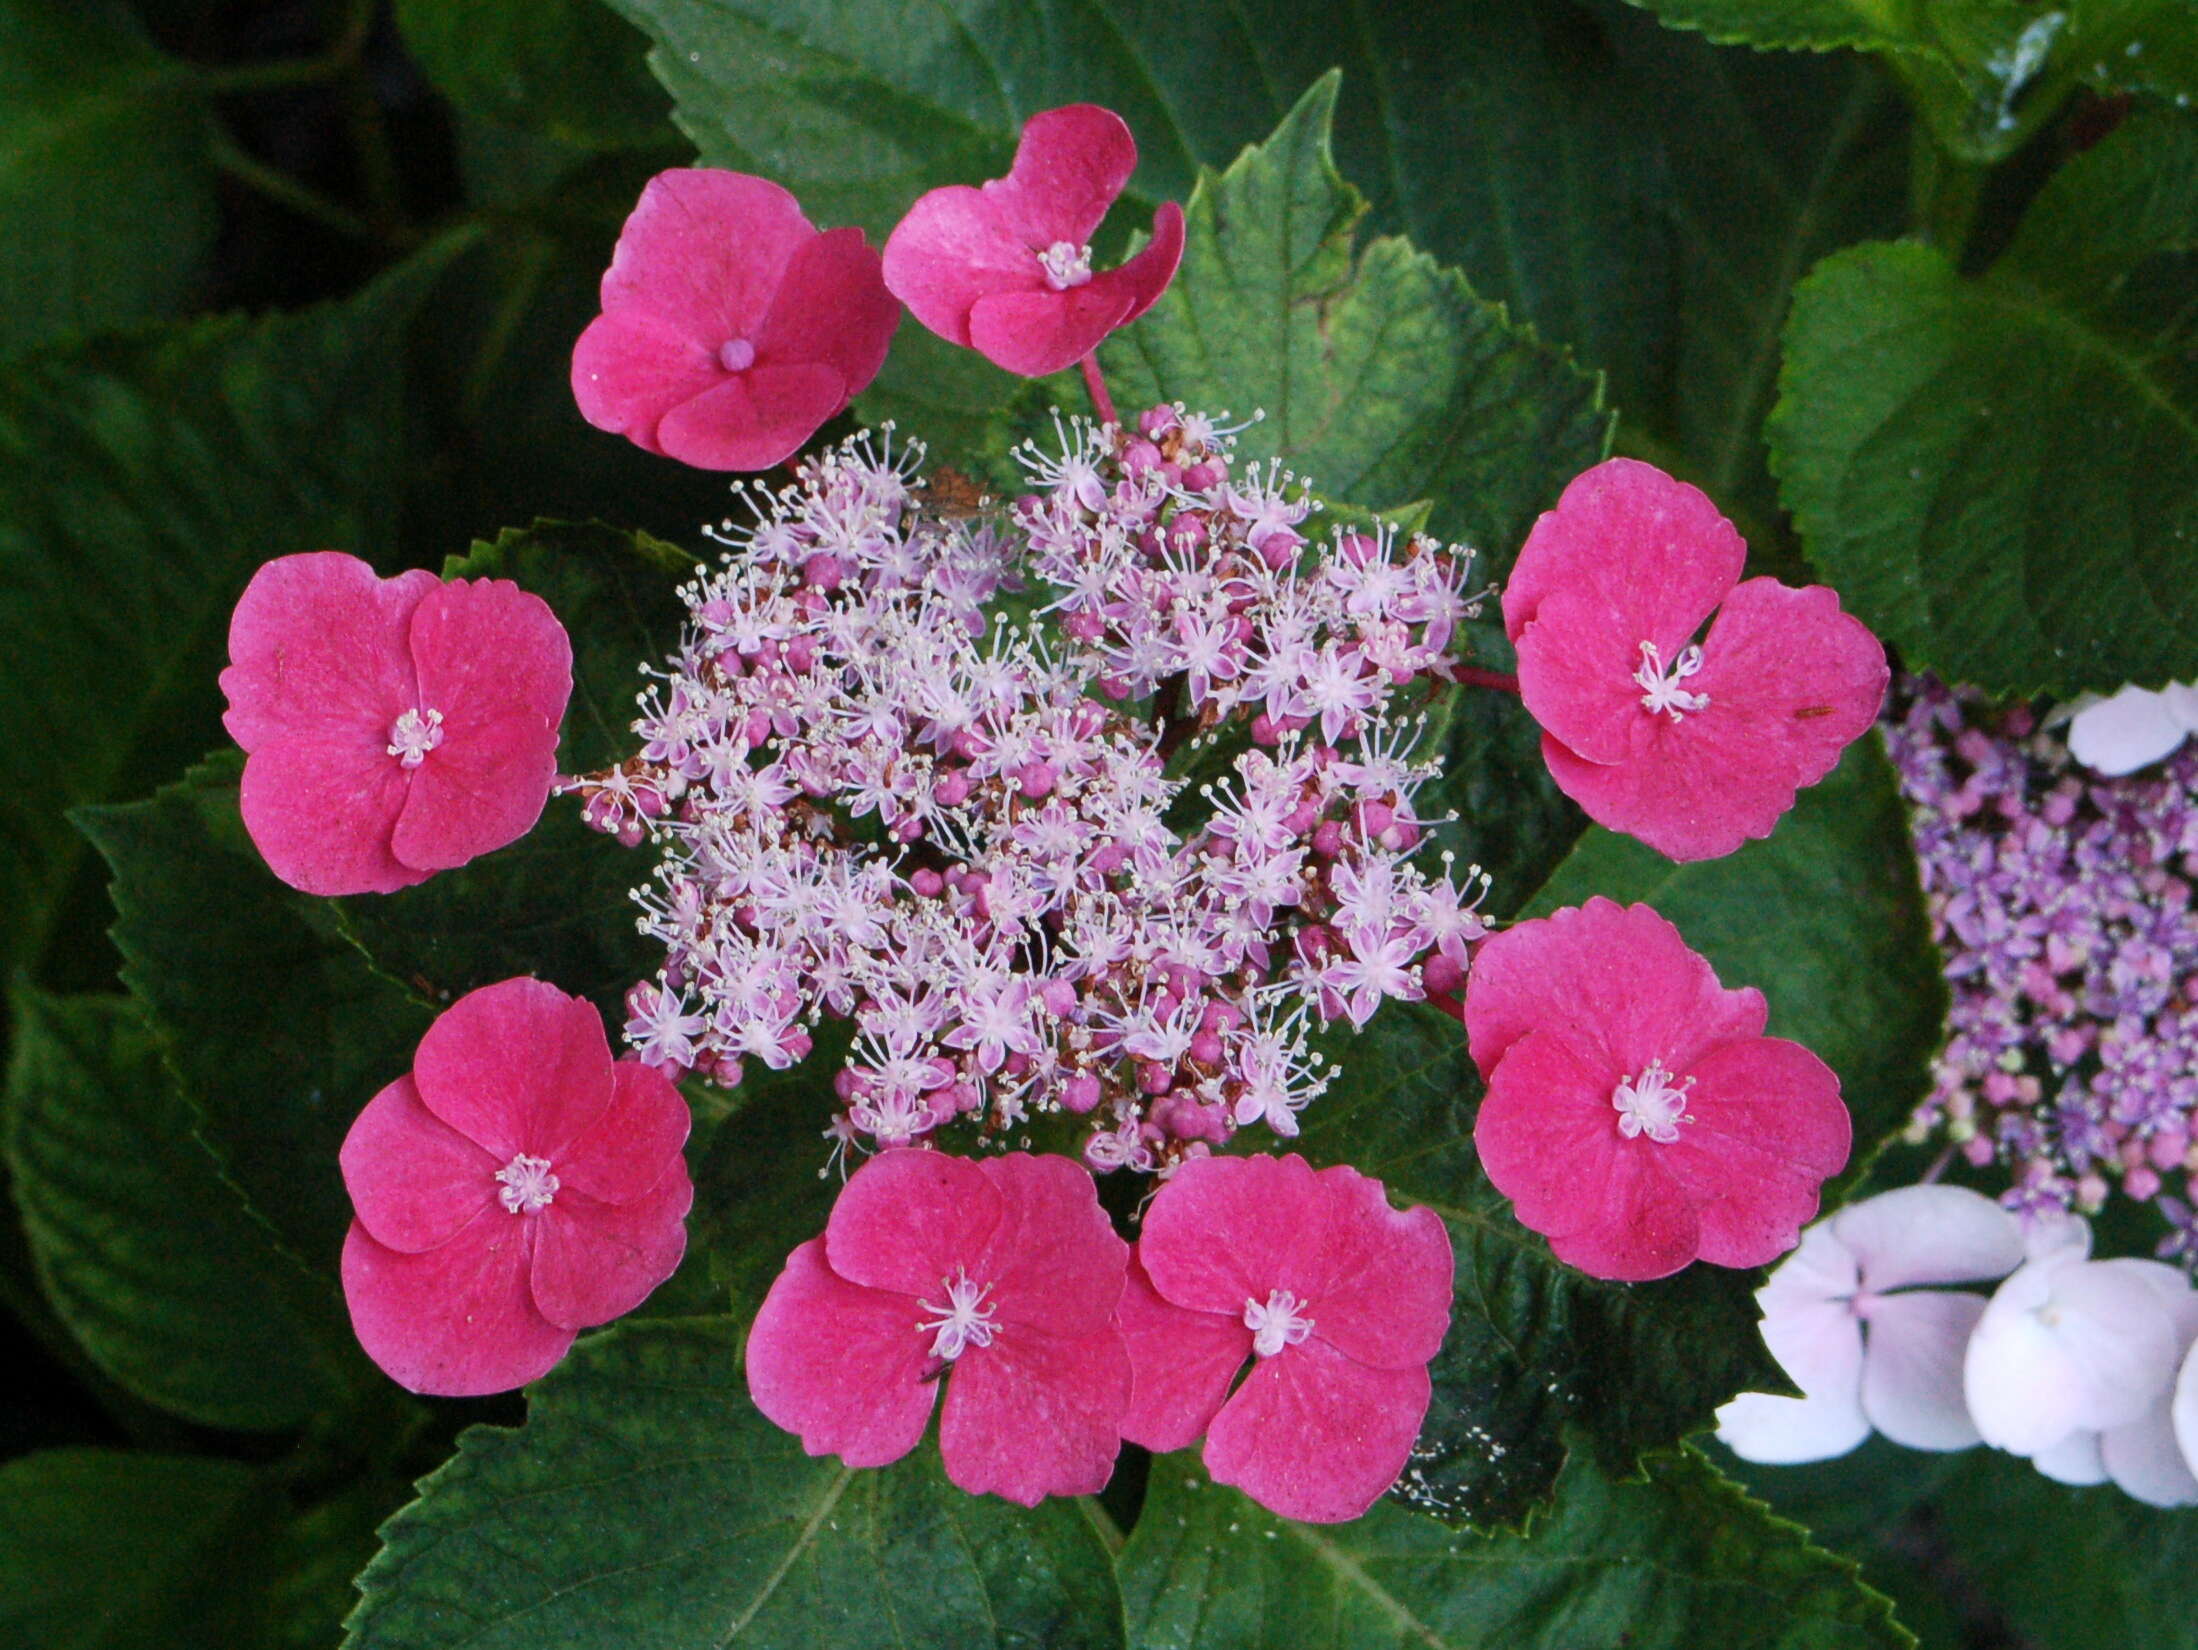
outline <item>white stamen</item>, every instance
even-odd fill
[[[1687,1092],[1695,1082],[1691,1076],[1676,1084],[1659,1059],[1654,1059],[1638,1076],[1621,1081],[1612,1094],[1612,1104],[1619,1114],[1618,1129],[1627,1140],[1644,1135],[1656,1143],[1672,1143],[1679,1138],[1679,1125],[1693,1120],[1683,1112]]]
[[[1684,713],[1698,712],[1707,708],[1710,702],[1709,695],[1683,689],[1679,684],[1701,671],[1704,662],[1701,647],[1692,644],[1681,651],[1666,672],[1658,646],[1644,639],[1639,645],[1643,660],[1632,679],[1644,689],[1640,703],[1651,713],[1668,713],[1674,723],[1681,721]]]
[[[512,1214],[533,1213],[550,1205],[560,1185],[558,1177],[552,1173],[550,1160],[518,1154],[494,1178],[502,1184],[498,1196],[504,1208]]]
[[[1050,286],[1055,290],[1066,290],[1089,282],[1093,276],[1091,265],[1092,248],[1088,246],[1059,240],[1038,254],[1038,259],[1045,271]]]
[[[955,1279],[941,1281],[949,1297],[946,1307],[927,1301],[918,1301],[923,1309],[939,1316],[917,1324],[918,1331],[937,1331],[929,1354],[948,1363],[955,1362],[968,1346],[990,1347],[997,1331],[996,1308],[983,1304],[993,1285],[976,1285],[960,1268]]]
[[[756,355],[756,349],[752,342],[744,338],[734,338],[722,345],[719,354],[719,362],[724,371],[735,373],[743,372],[753,365]]]
[[[1302,1343],[1313,1329],[1313,1319],[1299,1316],[1300,1309],[1309,1303],[1301,1301],[1289,1290],[1273,1290],[1264,1305],[1247,1298],[1243,1320],[1254,1335],[1253,1349],[1258,1357],[1272,1357],[1286,1346]]]
[[[408,769],[419,767],[427,753],[435,749],[443,741],[442,714],[439,710],[406,709],[392,724],[387,754],[398,758],[402,766]]]

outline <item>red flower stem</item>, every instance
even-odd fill
[[[1517,676],[1464,665],[1454,666],[1456,679],[1464,684],[1489,688],[1516,696],[1521,693]]]
[[[1086,386],[1095,410],[1104,424],[1120,424],[1113,401],[1102,376],[1094,351],[1080,360],[1080,365]]]
[[[1456,993],[1430,993],[1426,998],[1427,1003],[1464,1023],[1464,1005],[1462,1000]]]

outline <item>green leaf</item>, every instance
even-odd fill
[[[1240,437],[1240,454],[1253,461],[1278,457],[1325,493],[1377,509],[1433,498],[1433,531],[1508,552],[1571,476],[1603,456],[1609,430],[1594,380],[1473,293],[1462,276],[1392,236],[1353,250],[1366,202],[1334,169],[1329,142],[1338,82],[1333,74],[1314,84],[1265,145],[1247,151],[1224,175],[1203,177],[1188,206],[1184,263],[1168,293],[1141,322],[1111,339],[1101,356],[1120,407],[1177,399],[1209,411],[1264,412],[1264,420]]]
[[[51,1650],[242,1650],[263,1642],[256,1617],[272,1511],[251,1468],[231,1461],[70,1448],[27,1455],[0,1467],[0,1643]]]
[[[124,957],[123,981],[147,1011],[206,1143],[226,1174],[282,1239],[317,1271],[333,1274],[350,1211],[336,1159],[352,1120],[372,1095],[407,1070],[429,1015],[345,942],[318,925],[326,908],[279,885],[252,847],[237,811],[239,757],[225,752],[142,803],[79,810],[75,818],[113,870],[114,940]]]
[[[1434,1399],[1400,1491],[1408,1502],[1444,1517],[1480,1524],[1515,1523],[1550,1495],[1567,1458],[1566,1428],[1572,1425],[1603,1472],[1623,1475],[1647,1452],[1707,1426],[1716,1407],[1741,1389],[1785,1390],[1756,1329],[1752,1275],[1699,1265],[1656,1283],[1629,1285],[1596,1279],[1557,1261],[1542,1238],[1522,1227],[1478,1166],[1470,1133],[1482,1088],[1457,1022],[1432,1009],[1391,1005],[1361,1034],[1336,1048],[1342,1069],[1334,1087],[1304,1112],[1301,1146],[1311,1161],[1349,1163],[1384,1182],[1394,1198],[1435,1207],[1450,1228],[1458,1267],[1451,1329],[1431,1369]]]
[[[1969,1581],[2033,1641],[2056,1650],[2184,1650],[2198,1615],[2198,1520],[2187,1509],[2159,1510],[2138,1502],[2109,1485],[2078,1489],[2050,1481],[2024,1460],[1981,1449],[1969,1454],[1954,1482],[1935,1499],[1938,1523]]]
[[[330,1300],[312,1293],[219,1175],[134,1006],[119,998],[54,998],[26,987],[16,995],[4,1138],[12,1189],[48,1297],[98,1366],[139,1396],[204,1425],[253,1430],[292,1428],[339,1397],[357,1355],[338,1363],[350,1333]]]
[[[62,817],[72,805],[113,801],[175,773],[220,737],[218,678],[230,609],[260,561],[285,553],[335,544],[372,558],[389,556],[404,479],[401,352],[392,345],[451,248],[444,242],[344,303],[258,321],[227,318],[34,355],[0,378],[0,625],[26,641],[0,659],[0,723],[14,779],[0,805],[0,850],[11,870],[0,882],[0,962],[36,970],[59,934],[97,926],[96,885],[80,885],[63,921],[84,846]],[[102,971],[96,946],[55,947],[47,983],[93,983]]]
[[[1833,774],[1804,792],[1773,834],[1721,859],[1677,865],[1630,837],[1593,827],[1532,903],[1527,914],[1538,915],[1600,895],[1625,903],[1648,902],[1712,963],[1727,987],[1755,986],[1769,999],[1769,1033],[1802,1042],[1835,1069],[1854,1120],[1855,1166],[1859,1171],[1873,1146],[1902,1127],[1929,1086],[1928,1068],[1941,1040],[1948,999],[1939,956],[1931,939],[1906,814],[1893,769],[1873,734],[1852,745]]]
[[[396,15],[408,49],[439,91],[459,107],[479,117],[539,130],[561,142],[587,149],[659,144],[671,135],[667,101],[644,67],[647,41],[599,0],[477,0],[459,8],[440,0],[397,0]]]
[[[1287,1643],[1295,1650],[1468,1650],[1567,1650],[1606,1645],[1651,1650],[1747,1645],[1752,1650],[1895,1649],[1915,1642],[1893,1622],[1887,1601],[1860,1585],[1852,1563],[1811,1546],[1802,1528],[1775,1518],[1691,1452],[1656,1458],[1642,1481],[1616,1482],[1578,1460],[1565,1471],[1555,1506],[1525,1535],[1451,1530],[1386,1504],[1353,1523],[1316,1527],[1276,1518],[1233,1490],[1210,1483],[1192,1454],[1156,1458],[1142,1513],[1118,1561],[1135,1650],[1248,1650]]]
[[[89,0],[0,0],[0,247],[0,357],[58,338],[175,313],[198,284],[219,223],[210,152],[212,122],[188,70],[157,52],[124,13]]]
[[[661,947],[637,933],[631,889],[648,881],[649,859],[582,825],[578,798],[552,796],[536,829],[506,848],[395,894],[351,897],[340,902],[343,925],[384,973],[440,1003],[514,975],[533,973],[594,1000],[614,1024],[623,1022],[623,991],[662,965]],[[648,537],[602,526],[547,523],[509,531],[447,565],[447,577],[510,579],[550,603],[573,639],[575,683],[558,758],[563,772],[596,771],[633,755],[640,743],[630,730],[644,664],[659,663],[675,652],[686,610],[676,590],[697,565],[688,554]]]
[[[1797,291],[1772,433],[1773,463],[1811,559],[1864,621],[1901,647],[1908,663],[2005,694],[2102,690],[2198,675],[2198,383],[2187,352],[2189,282],[2138,280],[2145,255],[2187,249],[2198,217],[2198,126],[2185,117],[2138,119],[2054,177],[2010,254],[1984,278],[1964,281],[1938,252],[1916,244],[1868,244],[1827,258]],[[2088,236],[2098,242],[2070,271],[2058,257]],[[2103,294],[2075,286],[2084,271],[2111,278]]]
[[[890,1468],[858,1472],[809,1455],[755,1411],[742,1378],[741,1336],[729,1320],[634,1323],[590,1339],[532,1391],[528,1422],[521,1430],[472,1429],[450,1462],[422,1483],[422,1498],[384,1528],[385,1549],[359,1580],[363,1599],[350,1621],[349,1650],[533,1650],[547,1638],[575,1650],[738,1643],[759,1646],[1045,1646],[1052,1650],[1121,1645],[1121,1610],[1104,1544],[1080,1504],[1055,1499],[1029,1511],[950,1487],[930,1446]]]

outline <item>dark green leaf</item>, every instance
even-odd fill
[[[0,807],[0,960],[35,968],[66,928],[58,922],[84,847],[62,818],[71,805],[113,801],[173,774],[219,738],[217,679],[230,610],[259,562],[277,555],[332,545],[386,559],[403,488],[400,351],[392,343],[439,270],[447,248],[440,246],[345,303],[259,321],[223,319],[30,357],[0,379],[0,625],[20,640],[0,663],[0,720],[13,780]],[[97,948],[79,942],[51,957],[47,975],[67,984],[97,977]],[[88,899],[70,914],[97,924]]]
[[[1566,1459],[1565,1428],[1577,1425],[1601,1470],[1622,1475],[1645,1453],[1708,1426],[1715,1407],[1743,1388],[1781,1390],[1781,1379],[1757,1335],[1752,1275],[1699,1265],[1654,1284],[1630,1285],[1598,1280],[1556,1261],[1544,1240],[1520,1225],[1479,1168],[1470,1136],[1481,1087],[1457,1022],[1431,1009],[1392,1006],[1338,1050],[1343,1070],[1334,1087],[1304,1112],[1303,1149],[1316,1162],[1347,1162],[1384,1181],[1394,1198],[1437,1208],[1450,1228],[1458,1265],[1450,1334],[1432,1367],[1435,1396],[1401,1491],[1407,1500],[1441,1516],[1481,1524],[1514,1523],[1549,1496]]]
[[[0,1644],[47,1650],[245,1650],[263,1642],[257,1615],[274,1504],[265,1497],[251,1468],[230,1461],[72,1448],[34,1453],[0,1467]]]
[[[340,902],[345,926],[383,972],[440,1002],[501,979],[532,973],[591,999],[619,1024],[624,989],[661,966],[662,949],[636,932],[631,889],[647,880],[649,859],[582,825],[578,798],[552,797],[537,828],[512,845],[397,894],[358,896]],[[447,576],[509,579],[547,601],[569,630],[574,650],[574,687],[558,758],[563,771],[583,774],[621,761],[639,749],[630,727],[644,663],[659,663],[675,651],[686,611],[676,589],[695,568],[693,558],[653,539],[598,525],[541,524],[509,532],[448,565]]]
[[[1758,987],[1770,1002],[1769,1033],[1802,1042],[1835,1069],[1854,1120],[1857,1168],[1876,1144],[1902,1127],[1928,1087],[1928,1067],[1941,1039],[1948,998],[1924,909],[1915,857],[1896,777],[1873,734],[1854,744],[1832,776],[1805,792],[1772,835],[1721,859],[1677,865],[1631,838],[1594,827],[1532,902],[1536,916],[1601,895],[1623,903],[1648,902],[1709,959],[1726,985]]]
[[[1908,663],[2003,693],[2070,692],[2198,675],[2198,384],[2186,352],[2191,289],[2187,278],[2121,295],[2076,288],[2085,270],[2106,277],[2129,272],[2144,255],[2189,247],[2198,217],[2198,127],[2185,117],[2140,118],[2055,176],[2013,253],[1984,278],[1964,281],[1938,252],[1916,244],[1869,244],[1828,258],[1797,291],[1772,434],[1774,462],[1810,557],[1859,615],[1905,651]],[[2097,248],[2066,264],[2071,243],[2093,239]]]
[[[1170,291],[1140,323],[1113,338],[1101,354],[1120,407],[1174,399],[1212,412],[1265,413],[1240,439],[1240,453],[1253,460],[1277,456],[1326,494],[1378,509],[1431,498],[1434,532],[1508,550],[1570,477],[1602,456],[1608,431],[1596,384],[1562,353],[1509,324],[1503,308],[1477,298],[1462,277],[1392,236],[1353,250],[1366,202],[1338,174],[1329,155],[1337,78],[1316,82],[1267,143],[1244,154],[1224,175],[1203,177],[1188,206],[1185,261]]]
[[[1104,1545],[1079,1503],[1055,1500],[1028,1511],[950,1487],[930,1446],[891,1468],[858,1472],[811,1456],[757,1413],[745,1392],[739,1331],[726,1319],[631,1324],[591,1339],[534,1389],[525,1428],[467,1432],[454,1459],[423,1483],[421,1499],[385,1527],[385,1549],[360,1579],[363,1600],[350,1622],[349,1650],[532,1650],[548,1641],[577,1650],[683,1650],[689,1646],[1018,1646],[1062,1650],[1121,1645],[1121,1610]]]
[[[219,222],[209,149],[213,126],[189,71],[155,51],[123,14],[90,0],[0,0],[0,248],[0,358],[57,338],[174,313],[198,283]]]
[[[124,956],[123,980],[148,1012],[209,1148],[255,1209],[315,1270],[333,1271],[350,1214],[336,1152],[354,1117],[373,1094],[407,1070],[429,1015],[346,944],[317,924],[325,908],[279,885],[252,847],[237,812],[238,757],[226,752],[144,802],[81,810],[75,817],[113,869],[114,941]]]
[[[295,1270],[220,1177],[135,1007],[121,998],[52,998],[26,987],[16,997],[4,1140],[11,1185],[48,1297],[100,1368],[138,1395],[204,1425],[274,1430],[294,1426],[338,1397],[356,1354],[343,1358],[350,1336],[332,1301]]]
[[[1912,1646],[1883,1599],[1860,1585],[1853,1564],[1810,1545],[1801,1527],[1778,1520],[1724,1479],[1697,1453],[1654,1458],[1643,1481],[1615,1482],[1578,1459],[1564,1473],[1553,1510],[1536,1519],[1530,1536],[1454,1530],[1379,1503],[1360,1521],[1334,1526],[1301,1525],[1275,1517],[1231,1489],[1210,1483],[1191,1454],[1156,1458],[1143,1510],[1119,1561],[1132,1645],[1139,1650],[1258,1650],[1287,1643],[1294,1650],[1467,1650],[1569,1650],[1622,1645],[1631,1650],[1822,1650]]]
[[[668,103],[645,69],[646,40],[599,0],[480,0],[458,7],[441,0],[397,0],[396,13],[407,47],[440,91],[463,109],[483,118],[539,129],[559,141],[583,147],[624,147],[660,143],[670,136]]]

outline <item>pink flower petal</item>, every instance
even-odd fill
[[[1331,1274],[1329,1203],[1311,1166],[1295,1154],[1282,1157],[1207,1157],[1185,1161],[1155,1197],[1146,1214],[1138,1254],[1154,1287],[1167,1301],[1190,1310],[1241,1317],[1249,1300],[1264,1303],[1274,1289],[1287,1289],[1303,1300],[1314,1297]]]
[[[695,467],[712,470],[759,470],[771,468],[795,454],[823,424],[845,407],[850,397],[847,381],[836,368],[820,363],[758,365],[728,377],[714,388],[670,410],[658,425],[657,438],[665,455]]]
[[[976,1166],[999,1195],[1001,1218],[981,1253],[968,1259],[971,1279],[992,1285],[1001,1322],[1029,1326],[1069,1340],[1098,1334],[1110,1323],[1123,1288],[1129,1249],[1100,1207],[1092,1174],[1080,1164],[1059,1155],[1019,1153],[981,1160]]]
[[[2045,1476],[2057,1482],[2076,1487],[2095,1485],[2106,1481],[2107,1473],[2102,1455],[2100,1434],[2092,1431],[2080,1431],[2069,1434],[2057,1444],[2031,1457],[2031,1465]]]
[[[1026,377],[1043,376],[1075,364],[1124,321],[1141,289],[1103,274],[1082,285],[1062,291],[1041,290],[995,293],[979,298],[969,312],[969,346],[999,367]]]
[[[1209,1430],[1203,1459],[1214,1481],[1233,1485],[1273,1512],[1306,1522],[1340,1522],[1359,1517],[1392,1485],[1405,1466],[1431,1395],[1426,1369],[1371,1370],[1314,1338],[1262,1360],[1216,1416]]]
[[[831,1211],[824,1240],[834,1272],[851,1283],[891,1291],[910,1298],[943,1301],[944,1283],[982,1261],[992,1237],[1006,1217],[1005,1198],[976,1162],[925,1149],[896,1147],[876,1154],[850,1177]],[[981,1285],[994,1281],[971,1272],[971,1281]]]
[[[549,1205],[533,1215],[499,1213],[504,1218],[537,1224],[530,1282],[536,1307],[548,1321],[574,1330],[608,1322],[634,1309],[679,1267],[686,1243],[685,1221],[694,1193],[683,1161],[675,1158],[652,1187],[629,1202],[605,1203],[562,1185]]]
[[[1629,1282],[1654,1280],[1680,1270],[1698,1255],[1701,1245],[1701,1222],[1697,1211],[1649,1151],[1622,1148],[1610,1158],[1610,1172],[1600,1191],[1600,1217],[1595,1223],[1550,1236],[1552,1251],[1559,1259],[1594,1276]],[[1623,1143],[1637,1149],[1643,1142]]]
[[[1868,1329],[1862,1381],[1862,1407],[1875,1429],[1903,1447],[1940,1451],[1962,1449],[1981,1441],[1963,1396],[1963,1357],[1967,1341],[1986,1306],[1983,1296],[1948,1290],[1921,1290],[1870,1299],[1865,1308]]]
[[[853,1285],[836,1275],[826,1261],[825,1239],[814,1239],[794,1250],[759,1311],[746,1344],[745,1361],[750,1393],[761,1412],[775,1424],[800,1436],[809,1455],[837,1454],[850,1467],[878,1467],[905,1456],[922,1439],[937,1387],[924,1377],[928,1339],[913,1328],[918,1313],[910,1297]]]
[[[1252,1334],[1238,1314],[1188,1311],[1167,1301],[1154,1290],[1141,1264],[1132,1257],[1116,1320],[1130,1358],[1133,1375],[1131,1402],[1121,1424],[1122,1437],[1159,1454],[1184,1448],[1201,1436],[1227,1396],[1232,1380],[1252,1353]]]
[[[549,1323],[535,1308],[527,1279],[526,1224],[493,1207],[442,1245],[413,1255],[380,1246],[357,1221],[351,1226],[342,1254],[342,1281],[355,1332],[367,1355],[394,1380],[412,1392],[441,1396],[475,1396],[515,1389],[546,1373],[569,1349],[574,1333]]]
[[[1804,1393],[1800,1399],[1757,1393],[1742,1394],[1718,1410],[1718,1435],[1746,1460],[1777,1464],[1826,1459],[1849,1452],[1871,1431],[1862,1409],[1863,1329],[1846,1300],[1857,1281],[1852,1258],[1825,1224],[1806,1232],[1799,1247],[1758,1293],[1765,1343],[1786,1374]]]
[[[2191,730],[2187,709],[2191,689],[2173,684],[2165,693],[2131,685],[2105,698],[2086,702],[2070,719],[2067,738],[2071,756],[2096,772],[2107,777],[2123,777],[2176,751]]]
[[[1847,1206],[1832,1217],[1831,1226],[1838,1239],[1859,1261],[1861,1283],[1875,1292],[1926,1284],[1995,1282],[2014,1270],[2024,1259],[2023,1232],[2012,1214],[1991,1199],[1965,1188],[1933,1183],[1899,1188]]]
[[[842,228],[820,234],[804,243],[791,257],[777,295],[754,338],[758,365],[821,363],[839,372],[843,397],[859,394],[878,374],[901,316],[901,307],[884,286],[880,254],[869,246],[860,229]]]
[[[639,310],[601,314],[583,331],[575,347],[571,377],[576,403],[585,420],[597,428],[627,437],[644,450],[662,455],[657,431],[665,414],[717,385],[727,377],[717,352],[672,323]]]
[[[889,236],[882,254],[882,271],[887,287],[926,327],[951,342],[970,347],[970,311],[981,297],[1012,291],[1050,291],[1037,251],[1015,233],[996,204],[977,188],[957,185],[936,189],[919,198]]]
[[[600,1015],[593,1006],[537,979],[516,978],[481,988],[459,999],[432,1024],[417,1049],[413,1077],[421,1099],[435,1115],[505,1163],[521,1154],[557,1161],[567,1146],[610,1107],[614,1091],[611,1058]]]
[[[1340,1164],[1319,1171],[1316,1177],[1327,1204],[1326,1273],[1308,1302],[1315,1336],[1363,1365],[1398,1369],[1426,1365],[1438,1352],[1448,1328],[1452,1304],[1454,1259],[1449,1234],[1438,1214],[1424,1207],[1401,1211],[1391,1207],[1380,1182]]]
[[[1164,202],[1156,211],[1152,236],[1146,247],[1110,274],[1135,292],[1133,302],[1119,324],[1126,325],[1144,315],[1173,282],[1185,245],[1185,221],[1181,206],[1174,202]]]
[[[449,1241],[465,1225],[497,1202],[495,1174],[503,1162],[431,1114],[421,1102],[409,1075],[387,1086],[370,1100],[349,1129],[339,1153],[340,1168],[358,1220],[378,1245],[413,1254]]]
[[[239,806],[245,829],[271,870],[281,881],[303,892],[321,896],[392,892],[424,881],[433,872],[404,865],[390,850],[390,838],[409,795],[409,775],[387,752],[388,731],[329,723],[318,729],[305,729],[266,741],[248,757],[240,785]]]
[[[676,1162],[685,1174],[681,1153],[693,1121],[687,1104],[665,1074],[630,1057],[613,1064],[613,1100],[606,1110],[564,1146],[552,1166],[562,1185],[604,1202],[627,1203],[652,1192]]]
[[[432,573],[415,569],[383,581],[359,558],[334,551],[288,555],[260,566],[233,611],[229,635],[230,664],[219,678],[229,702],[224,725],[247,754],[288,733],[358,733],[362,739],[380,729],[379,756],[394,718],[415,702],[412,665],[405,643],[412,610],[439,583]]]
[[[983,184],[982,194],[996,208],[1004,225],[1028,247],[1039,251],[1057,242],[1087,243],[1136,169],[1137,147],[1122,117],[1103,107],[1080,103],[1034,114],[1025,124],[1008,177]]]
[[[545,602],[507,581],[457,581],[431,592],[414,612],[411,635],[422,709],[440,712],[442,739],[413,769],[410,794],[392,836],[392,850],[403,863],[427,870],[451,868],[522,837],[537,822],[555,778],[559,729],[573,683],[570,639]]]
[[[1534,1030],[1512,1044],[1495,1068],[1475,1121],[1474,1140],[1482,1168],[1496,1188],[1511,1199],[1520,1222],[1547,1236],[1605,1225],[1612,1217],[1613,1184],[1619,1176],[1618,1159],[1645,1144],[1621,1139],[1611,1098],[1613,1080],[1587,1063],[1560,1034]]]
[[[1120,1449],[1122,1420],[1130,1400],[1131,1366],[1120,1335],[1110,1326],[1083,1338],[1064,1338],[1016,1324],[1002,1331],[989,1347],[967,1349],[952,1369],[941,1420],[940,1447],[948,1479],[970,1494],[990,1493],[1029,1507],[1048,1495],[1092,1494],[1105,1487]]]
[[[1649,639],[1662,647],[1667,662],[1739,580],[1745,561],[1745,543],[1704,493],[1641,461],[1615,457],[1584,472],[1569,483],[1555,508],[1538,518],[1504,586],[1502,604],[1507,634],[1516,644],[1551,592],[1568,588],[1594,591],[1607,624],[1627,637],[1638,665],[1638,642]]]
[[[1762,1464],[1787,1465],[1826,1460],[1849,1453],[1868,1437],[1871,1429],[1854,1392],[1834,1389],[1797,1398],[1750,1392],[1740,1394],[1718,1409],[1716,1436],[1741,1459]]]
[[[763,178],[717,169],[670,169],[652,178],[626,222],[600,290],[605,313],[635,310],[676,326],[713,354],[730,339],[751,337],[762,322],[795,250],[815,233],[792,194]]]
[[[2051,1449],[2076,1431],[2098,1431],[2136,1421],[2167,1386],[2175,1371],[2176,1331],[2145,1268],[2155,1263],[2127,1261],[2086,1262],[2070,1251],[2027,1262],[1999,1286],[1970,1337],[1964,1355],[1964,1392],[1970,1414],[1985,1442],[2019,1455],[2036,1455]]]

